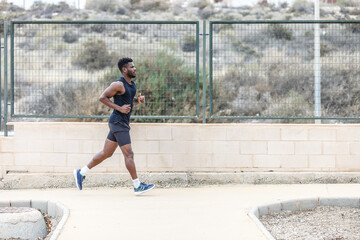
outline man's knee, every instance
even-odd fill
[[[134,153],[133,152],[130,144],[128,144],[120,147],[125,158],[125,159],[129,158],[133,158],[134,157]]]
[[[134,154],[132,150],[130,148],[128,151],[124,151],[123,153],[125,158],[125,160],[132,160],[134,158]]]
[[[105,158],[110,158],[113,154],[113,152],[109,152],[103,151],[101,153],[104,159]]]

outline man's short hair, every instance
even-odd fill
[[[122,68],[127,64],[130,62],[134,62],[133,61],[131,58],[125,57],[126,58],[121,58],[118,62],[118,67],[121,72],[122,72]]]

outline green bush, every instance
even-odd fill
[[[142,93],[146,98],[146,104],[138,105],[134,110],[134,114],[139,115],[148,115],[157,116],[161,115],[172,116],[194,116],[196,113],[196,73],[187,67],[181,59],[165,52],[158,52],[155,58],[142,58],[134,62],[137,69],[137,77],[135,80],[138,91],[137,94]],[[54,90],[44,92],[41,100],[31,105],[30,111],[35,114],[72,115],[109,115],[112,110],[99,102],[98,98],[104,89],[110,85],[110,83],[120,78],[121,74],[117,68],[108,72],[96,82],[76,82],[70,79],[58,86]],[[155,121],[149,119],[139,120],[140,121]]]
[[[182,50],[185,52],[192,52],[196,50],[196,41],[195,37],[188,35],[186,36],[185,36],[183,45],[182,46]]]
[[[158,52],[155,58],[144,57],[134,62],[137,69],[137,77],[135,81],[138,90],[137,94],[141,93],[144,96],[146,96],[146,104],[140,105],[135,108],[134,114],[139,115],[146,115],[157,116],[161,115],[172,116],[186,116],[190,115],[194,116],[196,113],[196,72],[185,66],[185,63],[180,59],[165,52]],[[119,70],[114,68],[112,71],[106,74],[103,78],[98,81],[100,85],[106,86],[120,77]]]
[[[274,38],[279,39],[291,40],[292,38],[292,30],[287,27],[280,24],[271,24],[270,26],[269,24],[269,29],[268,29],[270,36]]]
[[[87,42],[83,43],[83,48],[78,54],[78,55],[73,58],[72,63],[73,64],[82,68],[89,70],[99,70],[104,68],[110,65],[113,59],[112,55],[108,52],[106,44],[103,40],[95,40],[90,38]]]

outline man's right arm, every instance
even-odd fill
[[[127,105],[119,106],[111,101],[110,99],[114,96],[119,93],[122,94],[126,91],[122,82],[113,82],[109,87],[104,90],[99,99],[99,101],[103,103],[105,105],[120,112],[127,114],[130,110],[130,105]]]

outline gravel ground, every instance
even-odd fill
[[[303,211],[297,211],[293,212],[289,211],[284,211],[267,215],[260,217],[260,220],[267,229],[273,236],[276,240],[356,240],[360,240],[360,209],[347,207],[338,207],[320,206],[313,210]]]
[[[56,228],[58,224],[61,219],[61,217],[50,217],[46,215],[42,214],[44,215],[47,228],[48,233],[46,237],[42,239],[40,238],[37,240],[49,240],[51,237],[53,232]],[[22,240],[19,238],[8,238],[6,239],[0,238],[0,240]]]

